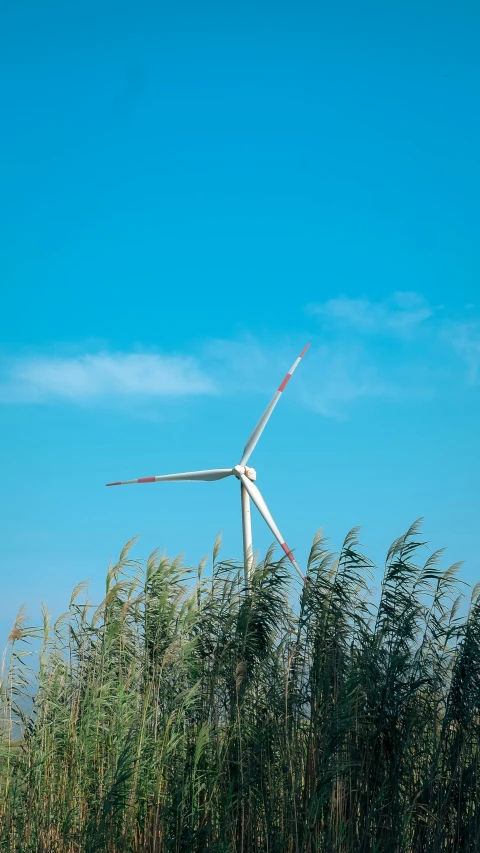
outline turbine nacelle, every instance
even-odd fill
[[[246,476],[250,480],[254,482],[257,476],[255,469],[251,467],[240,465],[236,465],[233,469],[237,478],[240,479],[242,475]]]

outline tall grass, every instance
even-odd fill
[[[255,569],[248,596],[244,593],[241,567],[220,561],[216,542],[212,572],[186,570],[180,563],[153,554],[145,565],[130,559],[130,542],[107,574],[105,599],[98,607],[90,606],[82,583],[75,589],[67,612],[52,625],[45,610],[41,629],[28,628],[22,611],[11,632],[0,688],[0,849],[12,853],[31,851],[53,852],[194,851],[280,853],[414,851],[480,851],[479,754],[480,750],[480,600],[474,591],[467,617],[459,617],[458,565],[442,571],[438,553],[423,561],[424,548],[417,524],[390,546],[378,603],[368,589],[373,564],[361,553],[356,529],[348,535],[338,557],[331,554],[320,535],[313,542],[308,565],[308,585],[298,593],[283,561],[276,561],[272,550]],[[40,649],[33,707],[24,704],[33,687],[28,657],[37,645]]]

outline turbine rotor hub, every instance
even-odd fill
[[[256,481],[256,470],[251,467],[239,465],[236,465],[234,468],[237,477],[239,478],[242,474],[252,481]]]

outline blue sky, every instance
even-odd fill
[[[433,547],[447,546],[447,561],[464,560],[463,578],[478,581],[480,319],[478,230],[480,97],[479,6],[473,2],[312,3],[114,3],[98,2],[10,2],[3,11],[0,62],[3,83],[0,152],[2,183],[0,271],[2,286],[0,377],[1,514],[2,518],[0,640],[25,600],[34,619],[41,598],[59,613],[76,581],[90,576],[98,599],[107,562],[131,536],[142,534],[135,553],[142,557],[157,545],[196,564],[223,529],[225,557],[241,556],[238,484],[232,481],[104,489],[107,481],[237,463],[247,437],[283,375],[307,341],[313,342],[252,457],[263,493],[285,537],[303,565],[315,530],[322,525],[335,548],[352,525],[363,525],[362,538],[374,558],[381,560],[390,541],[420,515]],[[262,552],[272,537],[254,515],[254,543]]]

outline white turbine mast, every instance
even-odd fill
[[[250,500],[251,499],[285,553],[304,582],[305,578],[276,524],[255,482],[257,476],[255,469],[246,465],[274,409],[293,373],[310,345],[309,342],[302,351],[284,378],[271,401],[255,427],[245,446],[240,462],[232,468],[216,469],[161,475],[105,484],[109,486],[118,486],[122,485],[172,481],[215,481],[234,475],[240,482],[241,494],[245,587],[248,588],[253,559],[252,530],[251,523]]]

